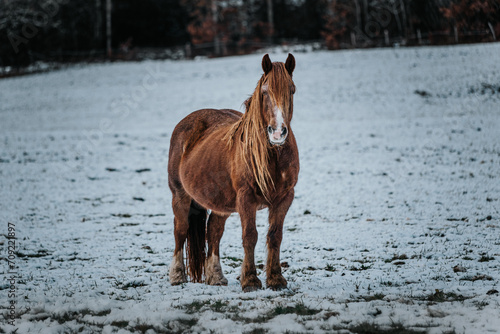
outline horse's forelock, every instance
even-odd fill
[[[278,62],[274,62],[272,69],[268,74],[263,76],[263,83],[268,84],[268,93],[272,96],[276,103],[283,107],[283,110],[288,110],[289,104],[291,100],[290,97],[292,93],[292,87],[294,87],[294,84],[290,74],[286,68],[284,63]]]

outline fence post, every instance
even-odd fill
[[[458,29],[456,25],[455,24],[454,28],[455,43],[459,44],[458,43]]]
[[[389,33],[387,29],[384,30],[385,42],[386,46],[389,46],[390,42],[389,37]]]
[[[223,40],[222,43],[222,54],[223,56],[227,56],[228,55],[227,42],[228,41]]]
[[[420,29],[417,29],[417,36],[419,45],[422,45],[422,37]]]
[[[355,47],[356,49],[356,36],[354,32],[352,30],[351,32],[351,43],[354,49]]]
[[[211,10],[213,27],[214,39],[214,51],[216,55],[216,56],[220,56],[221,51],[220,48],[220,42],[217,29],[218,13],[217,3],[216,0],[212,0],[211,3]]]
[[[111,0],[106,0],[106,44],[107,54],[108,58],[111,58],[112,54],[112,25],[111,21],[112,17],[112,4]]]
[[[496,42],[496,35],[493,27],[491,23],[489,22],[488,21],[488,25],[492,34],[494,42],[495,40]]]

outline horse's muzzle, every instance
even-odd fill
[[[287,127],[285,126],[275,128],[270,125],[267,127],[268,137],[269,135],[269,140],[272,145],[283,145],[287,137],[288,133]]]

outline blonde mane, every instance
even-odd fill
[[[267,84],[269,88],[269,93],[275,101],[282,100],[282,106],[284,111],[291,107],[291,99],[290,86],[293,82],[287,72],[284,63],[273,63],[273,68],[269,73],[262,76],[259,81],[255,90],[250,98],[245,101],[246,111],[242,118],[232,126],[225,137],[229,146],[238,145],[237,151],[249,170],[253,175],[257,184],[266,200],[270,201],[270,193],[275,187],[274,182],[269,171],[269,157],[272,146],[269,142],[266,131],[267,126],[264,122],[262,114],[262,85]]]

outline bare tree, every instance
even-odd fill
[[[267,18],[269,26],[270,35],[268,38],[268,39],[271,44],[273,40],[274,30],[274,21],[273,4],[272,0],[267,0]]]
[[[111,23],[112,15],[112,0],[106,0],[106,48],[108,57],[112,57],[112,21]]]
[[[94,39],[97,47],[98,46],[101,40],[102,28],[102,16],[101,9],[102,11],[101,4],[101,0],[95,0],[95,13],[94,34]]]

